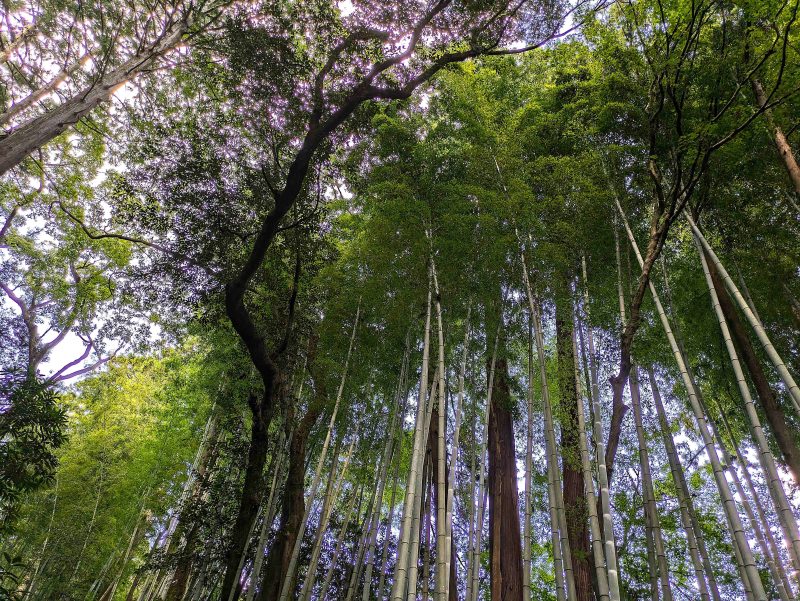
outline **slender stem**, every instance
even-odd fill
[[[674,335],[669,321],[652,280],[649,280],[649,286],[658,315],[666,334],[684,384],[687,390],[690,404],[696,420],[711,466],[737,553],[740,557],[747,580],[757,601],[766,601],[767,597],[745,532],[728,482],[726,478],[701,405],[697,387],[688,369]],[[617,207],[631,245],[641,266],[644,262],[618,200]],[[742,582],[747,586],[747,582]]]

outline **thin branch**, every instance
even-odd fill
[[[61,201],[55,201],[54,204],[58,206],[73,222],[79,226],[86,236],[93,240],[110,239],[116,239],[152,248],[187,263],[204,271],[209,275],[216,277],[217,274],[210,268],[197,262],[192,258],[158,244],[143,239],[116,233],[100,232],[93,231],[79,218],[67,209]]]

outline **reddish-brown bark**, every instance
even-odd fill
[[[518,498],[517,473],[512,415],[510,409],[511,402],[507,362],[502,356],[496,359],[494,383],[489,418],[488,461],[489,536],[491,591],[491,598],[504,601],[522,601],[522,558]]]
[[[563,497],[576,591],[578,601],[593,601],[592,571],[588,532],[588,512],[582,468],[578,430],[578,417],[577,408],[578,398],[574,373],[574,355],[572,339],[572,306],[568,299],[559,299],[556,305],[556,337],[558,361],[559,413],[561,428],[561,445],[563,465]]]

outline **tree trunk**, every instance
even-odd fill
[[[558,361],[558,387],[560,395],[560,410],[563,487],[563,498],[567,531],[572,559],[572,566],[577,601],[593,601],[588,528],[588,509],[585,494],[585,484],[581,460],[581,451],[578,430],[578,399],[574,371],[575,359],[573,349],[572,303],[567,291],[556,301],[556,338]]]
[[[780,126],[775,123],[772,110],[768,108],[765,111],[765,116],[772,131],[775,143],[791,181],[796,195],[800,196],[800,168],[795,158],[791,147],[785,135]],[[753,77],[751,83],[758,107],[763,108],[767,103],[767,97],[759,80]]]
[[[21,48],[27,41],[35,36],[38,31],[38,27],[36,23],[25,25],[21,32],[0,52],[0,65],[8,61],[14,52]]]
[[[309,494],[307,508],[302,498],[305,467],[305,446],[312,427],[328,401],[324,381],[324,375],[314,375],[316,395],[301,422],[299,435],[302,439],[302,451],[297,448],[297,455],[292,454],[290,444],[290,460],[295,459],[299,464],[291,475],[297,478],[291,485],[293,495],[299,494],[294,488],[299,487],[300,502],[293,504],[292,508],[283,507],[288,510],[290,521],[286,524],[295,527],[296,513],[302,516],[294,532],[289,533],[285,542],[291,539],[292,545],[286,544],[280,564],[282,569],[280,573],[281,583],[279,597],[280,601],[285,601],[294,590],[296,566],[302,541],[316,495],[321,482],[321,478],[342,397],[359,323],[361,300],[358,305],[350,337],[347,354],[342,369],[342,374],[327,429]],[[268,561],[264,585],[266,591],[267,579],[270,575],[270,565]],[[276,556],[273,568],[277,568],[278,560]],[[287,492],[290,487],[287,480]],[[288,563],[282,563],[288,557]],[[260,595],[259,600],[266,598]],[[279,576],[273,572],[272,576]]]
[[[0,175],[19,164],[34,151],[48,143],[108,99],[115,90],[152,64],[155,60],[178,45],[191,24],[187,18],[177,23],[156,42],[143,49],[115,69],[109,72],[98,81],[91,84],[55,108],[25,123],[0,140]]]
[[[265,388],[260,399],[252,392],[248,401],[252,416],[250,442],[245,470],[245,475],[236,518],[230,537],[230,542],[225,557],[225,568],[220,598],[227,599],[232,589],[236,586],[241,559],[245,552],[261,503],[264,486],[264,477],[263,473],[269,447],[268,432],[274,406],[274,401],[279,389],[283,388],[281,372],[275,366],[271,385]]]
[[[508,368],[501,348],[495,369],[495,381],[489,416],[490,421],[488,453],[489,469],[488,473],[489,499],[489,537],[491,574],[491,598],[507,601],[522,601],[522,559],[519,516],[516,459]]]
[[[90,53],[86,53],[68,66],[55,77],[44,85],[30,93],[29,95],[10,106],[6,112],[0,115],[0,126],[3,126],[17,115],[23,111],[52,93],[71,75],[76,71],[84,66],[92,57]]]
[[[787,422],[785,414],[769,382],[753,347],[744,325],[727,291],[722,283],[715,265],[706,257],[706,261],[720,308],[729,327],[731,335],[751,377],[763,410],[784,460],[796,484],[800,485],[800,452],[794,432]]]
[[[268,554],[259,593],[257,597],[258,601],[275,601],[279,595],[282,582],[287,573],[291,556],[305,511],[305,503],[304,490],[306,451],[309,434],[322,411],[324,405],[313,403],[291,436],[289,445],[288,468],[283,496],[281,519],[277,534]],[[287,418],[287,425],[292,421],[293,408],[290,408]]]
[[[605,454],[604,463],[606,470],[606,478],[609,488],[613,480],[613,473],[614,463],[622,430],[622,422],[629,408],[624,403],[623,397],[631,367],[630,359],[623,354],[620,365],[619,373],[610,379],[612,390],[612,411],[607,444],[605,446]],[[621,324],[624,338],[627,323],[625,307],[625,296],[623,290],[618,227],[615,218],[613,227],[616,259],[618,296]],[[617,204],[620,211],[622,206]]]

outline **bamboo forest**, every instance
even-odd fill
[[[799,601],[800,577],[800,0],[0,0],[0,601]]]

